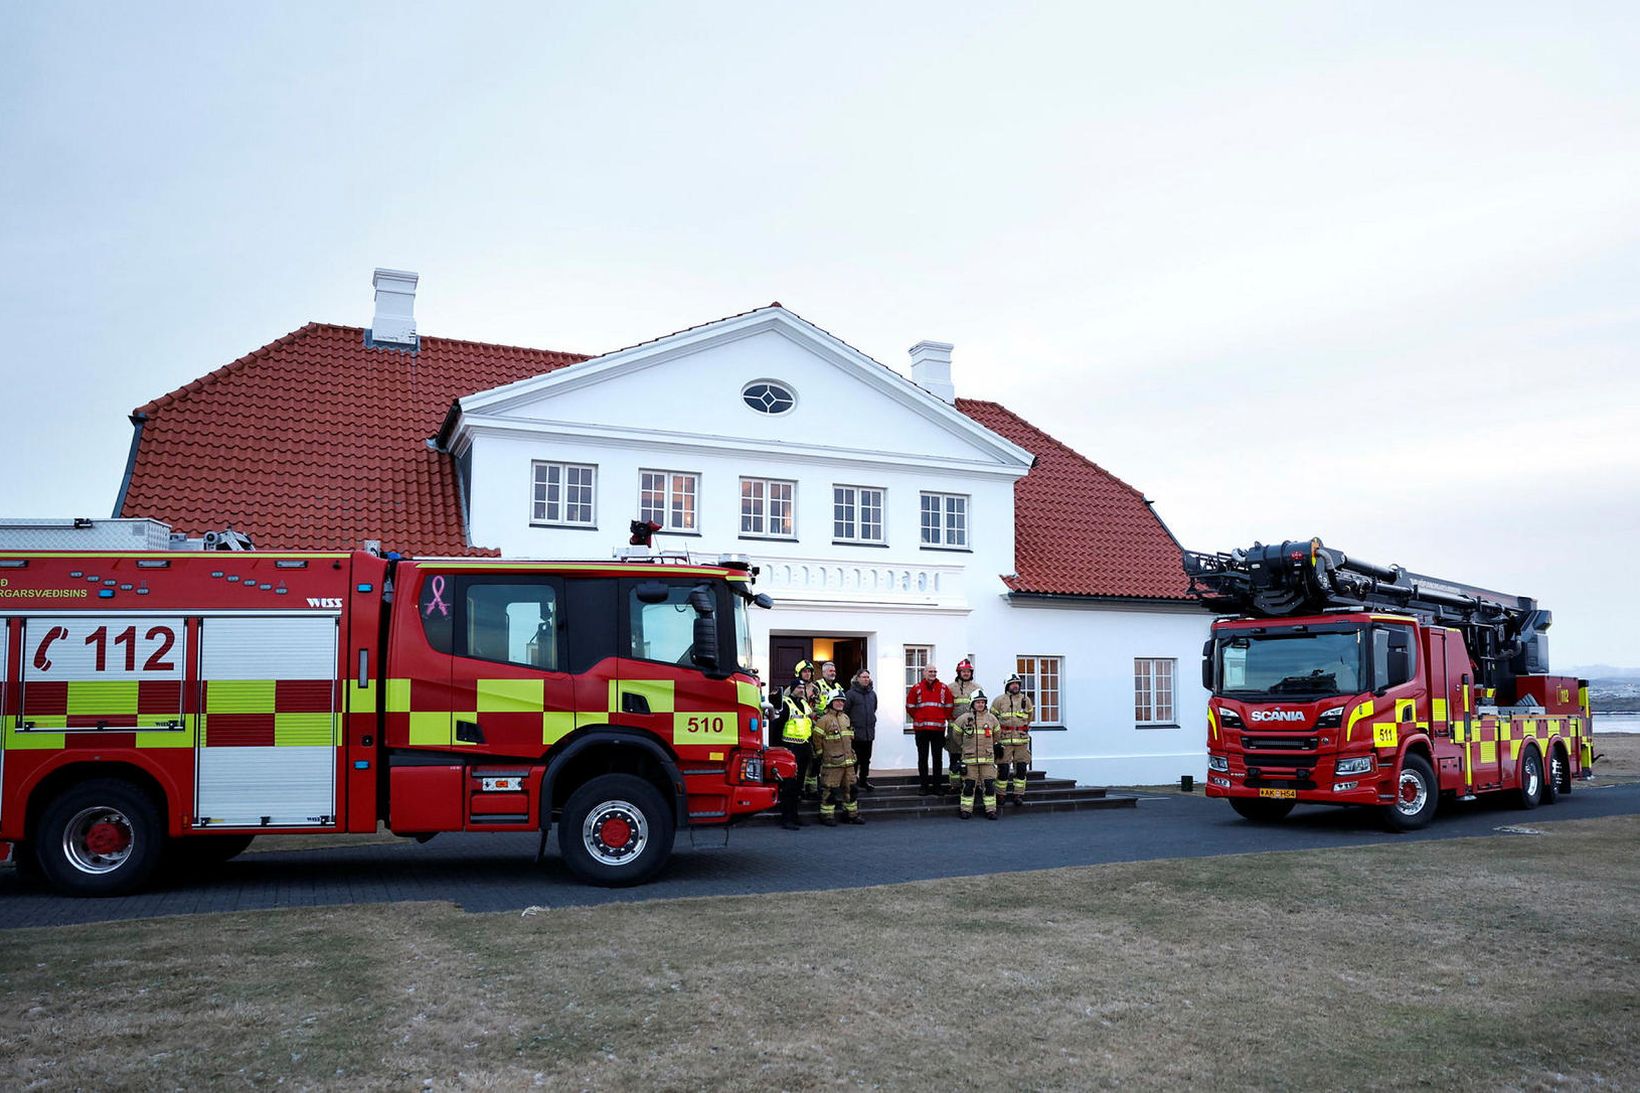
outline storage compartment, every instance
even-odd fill
[[[438,766],[405,766],[393,766],[390,771],[390,809],[389,826],[397,835],[460,830],[464,827],[463,804],[466,772],[461,765]]]

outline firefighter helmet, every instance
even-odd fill
[[[799,660],[794,669],[794,676],[801,676],[803,672],[808,671],[812,673],[815,669],[814,664],[807,660]]]
[[[965,658],[956,665],[956,672],[961,673],[965,668],[972,674],[974,670],[974,666],[970,660]]]
[[[974,692],[970,699],[971,706],[987,702],[987,697],[982,690]]]
[[[1009,677],[1005,683],[1005,693],[1014,693],[1009,689],[1018,684],[1022,690],[1023,680],[1017,673]]]
[[[846,703],[846,698],[844,693],[839,690],[832,694],[827,703],[828,710],[837,703]]]

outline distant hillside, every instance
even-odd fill
[[[1573,666],[1553,669],[1555,674],[1564,675],[1574,675],[1591,681],[1640,680],[1640,668],[1632,668],[1616,667],[1604,664]]]

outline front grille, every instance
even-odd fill
[[[1313,769],[1316,765],[1316,757],[1312,755],[1293,755],[1261,754],[1248,757],[1244,761],[1249,768],[1282,769]]]
[[[1245,736],[1241,739],[1244,750],[1316,751],[1320,740],[1316,737],[1289,737]]]

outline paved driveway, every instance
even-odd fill
[[[1429,829],[1409,835],[1384,834],[1368,811],[1301,806],[1281,826],[1259,827],[1239,820],[1225,803],[1182,794],[1143,798],[1136,809],[1049,814],[1007,814],[1002,821],[900,820],[826,830],[814,824],[799,833],[768,827],[734,830],[726,847],[692,846],[688,833],[680,837],[672,864],[659,881],[638,889],[607,890],[582,885],[569,874],[553,849],[541,867],[533,864],[536,836],[443,834],[425,845],[398,844],[244,855],[209,875],[134,896],[104,900],[64,899],[22,882],[11,868],[0,872],[0,928],[270,908],[422,900],[450,901],[472,912],[515,911],[531,905],[555,907],[668,898],[864,886],[914,880],[1114,862],[1467,837],[1546,821],[1640,813],[1640,785],[1582,787],[1559,803],[1526,813],[1495,801],[1449,806]]]

